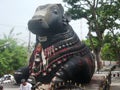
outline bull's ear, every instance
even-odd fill
[[[61,4],[57,4],[57,5],[59,8],[62,14],[64,13],[64,10],[62,5]]]
[[[71,19],[71,14],[66,12],[64,15],[64,16],[68,22],[70,22],[72,18]]]
[[[65,13],[63,16],[63,24],[66,25],[71,21],[71,15],[69,13]]]

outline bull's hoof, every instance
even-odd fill
[[[51,90],[83,90],[81,86],[82,85],[75,82],[70,81],[72,80],[64,81],[61,79],[57,77],[55,77],[52,82],[51,85]]]

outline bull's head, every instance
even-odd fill
[[[64,29],[65,24],[67,21],[64,16],[64,11],[62,6],[60,5],[62,4],[46,4],[48,5],[39,6],[36,10],[34,15],[30,21],[28,23],[28,27],[31,32],[37,35],[42,36],[46,35],[46,34],[48,35],[53,34],[51,35],[59,33],[66,31]]]

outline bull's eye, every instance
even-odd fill
[[[57,10],[56,9],[52,12],[55,14],[58,14]]]

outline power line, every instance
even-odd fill
[[[26,28],[28,26],[21,25],[17,25],[5,24],[0,23],[0,26],[7,27],[15,27]]]

